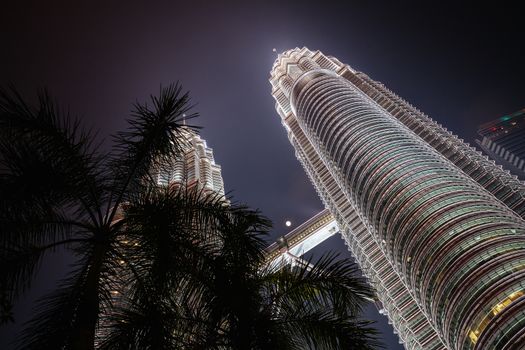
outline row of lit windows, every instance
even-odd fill
[[[478,151],[467,145],[461,140],[447,130],[436,123],[404,100],[387,89],[381,84],[374,81],[364,74],[359,72],[359,77],[376,88],[373,92],[362,90],[371,98],[383,107],[393,104],[398,104],[409,111],[398,116],[398,119],[406,125],[417,134],[461,168],[485,187],[487,179],[476,179],[477,175],[481,172],[496,182],[500,186],[494,186],[489,190],[498,198],[507,204],[521,216],[525,218],[525,197],[517,195],[511,198],[506,198],[508,193],[512,192],[509,186],[504,184],[501,180],[511,183],[515,186],[519,187],[521,192],[525,194],[525,187],[521,185],[507,173],[495,166],[493,161],[482,155]],[[471,164],[471,169],[478,168],[479,170],[466,171],[466,167],[467,163]],[[440,149],[439,145],[449,145],[446,149]],[[491,170],[489,172],[483,171],[483,166]],[[455,160],[451,157],[458,155],[461,156]],[[450,149],[450,155],[445,152]],[[478,167],[483,164],[481,168]]]
[[[474,231],[451,235],[441,230],[433,236],[436,237],[425,240],[425,237],[406,248],[408,251],[407,256],[411,258],[414,262],[411,268],[412,273],[417,270],[417,279],[411,283],[418,286],[426,280],[425,273],[432,273],[437,269],[451,269],[453,266],[448,266],[447,261],[443,261],[438,257],[439,253],[443,250],[442,246],[447,245],[452,245],[460,243],[460,239],[468,240],[476,242],[482,231],[478,231],[480,224],[484,221],[483,217],[469,222],[472,228],[476,227],[476,231]],[[427,232],[427,236],[431,236],[433,231],[420,231]],[[407,273],[407,277],[410,284],[411,274]],[[454,243],[448,244],[449,241]],[[460,261],[455,262],[457,265]]]
[[[404,303],[407,298],[406,296],[408,296],[410,295],[408,293],[400,291],[399,290],[396,294],[403,296],[405,296],[404,300],[400,300]],[[366,237],[370,239],[366,240],[369,242],[369,245],[368,246],[372,249],[373,249],[373,245],[370,244],[371,243],[370,236]],[[377,255],[378,252],[379,254],[380,250],[376,248],[375,250],[375,254],[372,255],[378,256]],[[399,287],[399,281],[397,283],[393,282]],[[377,262],[372,263],[377,267]],[[383,255],[383,261],[386,262],[386,261]],[[415,303],[414,305],[412,300],[412,304],[414,307]],[[366,263],[362,265],[367,265]],[[392,268],[389,269],[392,271]],[[333,186],[334,185],[330,186],[333,187]],[[330,193],[330,191],[327,192]],[[409,298],[411,300],[410,296]]]
[[[312,134],[317,130],[322,130],[322,135],[317,134],[317,139],[325,150],[331,146],[327,141],[332,135],[326,132],[328,123],[337,118],[337,111],[347,117],[349,108],[343,109],[343,104],[354,105],[354,110],[359,112],[352,121],[348,121],[347,128],[348,133],[341,133],[336,137],[344,137],[351,143],[350,147],[337,148],[338,153],[345,154],[344,164],[339,163],[341,169],[347,174],[346,180],[351,185],[363,184],[362,190],[370,188],[364,180],[359,180],[359,176],[364,179],[364,175],[356,165],[361,163],[354,158],[360,156],[367,157],[378,156],[370,153],[370,148],[366,149],[366,145],[370,144],[370,137],[376,135],[375,140],[382,139],[385,144],[400,137],[391,135],[385,135],[383,126],[381,134],[373,134],[377,131],[372,124],[372,129],[367,129],[369,124],[381,116],[366,112],[366,105],[361,109],[357,108],[360,98],[349,98],[349,93],[345,94],[343,88],[336,83],[332,77],[324,77],[322,82],[317,84],[315,78],[298,98],[299,114]],[[437,192],[423,199],[420,198],[402,211],[401,215],[396,215],[391,222],[386,222],[392,230],[398,230],[398,237],[406,228],[415,231],[432,232],[432,230],[439,230],[440,226],[436,226],[436,222],[431,220],[414,223],[409,221],[418,209],[422,219],[430,218],[442,209],[446,215],[454,217],[460,215],[465,215],[464,213],[452,214],[464,205],[458,205],[466,199],[474,200],[475,189],[467,180],[461,178],[457,180],[457,193]],[[441,194],[446,198],[436,204],[425,206],[426,202],[437,199]],[[417,157],[435,157],[435,155],[423,149]],[[355,199],[367,197],[353,186]],[[476,201],[481,200],[490,203],[490,199],[484,195],[476,197]],[[400,187],[410,188],[408,181],[404,185],[400,183]],[[344,165],[352,163],[354,172],[347,173],[353,169]],[[335,92],[337,100],[331,98],[330,92]],[[361,208],[365,201],[355,201]],[[324,111],[323,119],[319,117],[319,111]],[[371,178],[378,179],[377,174],[371,174]],[[362,166],[366,166],[367,162],[362,159]],[[443,181],[443,178],[436,178],[435,181]],[[399,173],[393,176],[399,179]],[[396,163],[389,163],[387,168]],[[500,206],[499,211],[505,212]],[[453,174],[453,168],[448,171]],[[353,181],[347,180],[353,176]],[[326,113],[327,110],[334,113]],[[400,198],[396,198],[397,204]],[[475,217],[467,219],[475,220]],[[421,243],[426,242],[422,238]],[[473,205],[474,201],[468,204]],[[366,216],[372,221],[369,215]],[[405,136],[410,139],[409,135]]]
[[[442,201],[447,203],[441,206],[435,205],[426,209],[425,214],[421,214],[422,219],[415,220],[407,224],[406,228],[402,226],[407,236],[412,237],[418,236],[421,241],[431,243],[432,241],[432,246],[426,246],[427,256],[433,256],[446,242],[454,239],[458,234],[462,233],[462,228],[469,228],[485,222],[490,223],[496,222],[502,217],[490,213],[491,207],[482,202],[466,201],[465,197],[461,192],[456,196]],[[400,245],[399,248],[408,250],[410,256],[416,256],[420,248],[409,245]],[[439,196],[434,198],[439,201]],[[431,208],[435,208],[433,213]]]
[[[458,307],[453,311],[449,308],[447,315],[452,317],[446,318],[449,324],[449,327],[453,329],[458,327],[462,323],[471,323],[467,321],[477,314],[482,317],[495,305],[497,300],[501,300],[508,294],[510,289],[516,288],[516,281],[513,277],[511,280],[505,281],[505,277],[513,275],[516,267],[521,267],[522,271],[525,267],[523,263],[524,254],[520,257],[516,257],[519,261],[511,261],[503,265],[492,271],[486,273],[476,281],[468,284],[464,283],[461,292],[461,298],[457,298],[458,302],[456,303]],[[486,301],[480,302],[487,294],[490,295],[490,288],[500,288],[506,282],[508,282],[507,289],[503,290],[496,298],[491,301]],[[522,277],[525,275],[522,273]]]
[[[511,192],[509,188],[504,186],[500,186],[500,189],[502,193],[497,197],[501,199],[504,196],[512,197],[507,195]],[[523,203],[523,198],[516,198],[519,196],[515,196],[516,197],[513,197],[514,201],[510,202],[511,207],[514,208],[521,203]],[[485,177],[484,181],[488,180],[485,178],[490,177],[494,178],[494,175],[490,174],[490,175]],[[523,214],[523,210],[525,209],[525,206],[521,205],[522,210],[521,214]],[[522,324],[524,318],[522,314],[521,322]],[[408,118],[406,119],[413,120],[414,120],[413,116],[412,118]],[[498,186],[494,186],[492,189],[494,190]],[[414,130],[416,128],[410,127]],[[463,146],[462,142],[461,141],[461,146]],[[517,321],[516,324],[520,324]],[[480,183],[482,183],[481,180]],[[379,96],[381,95],[376,95]]]
[[[398,283],[394,285],[398,286],[400,284]],[[364,265],[368,265],[366,264],[361,264]],[[391,268],[392,270],[392,267]],[[403,293],[402,292],[402,294],[403,294]],[[417,307],[417,306],[416,305],[416,307]],[[419,310],[419,312],[420,312],[420,311]]]
[[[456,306],[448,304],[450,299],[461,290],[464,285],[465,280],[484,264],[504,254],[525,248],[525,241],[520,243],[510,244],[507,242],[498,242],[488,251],[480,251],[474,246],[468,251],[472,251],[477,255],[471,259],[468,263],[460,264],[452,264],[453,269],[446,271],[441,272],[448,278],[441,281],[443,282],[438,282],[433,288],[434,292],[431,298],[434,302],[433,313],[437,315],[438,313],[445,312],[444,308],[446,307],[451,310]],[[442,318],[444,319],[444,313]]]
[[[464,265],[461,262],[475,254],[481,249],[489,249],[494,250],[499,243],[506,245],[512,238],[505,237],[503,234],[509,230],[491,230],[484,238],[481,234],[479,241],[475,239],[464,239],[462,243],[455,249],[450,252],[446,251],[447,247],[442,247],[445,252],[439,256],[436,264],[427,266],[423,271],[424,287],[426,291],[426,300],[443,300],[442,292],[444,287],[449,290],[466,276],[470,275],[470,270]]]
[[[484,348],[486,344],[493,344],[496,349],[511,348],[520,342],[525,336],[525,295],[520,295],[518,300],[514,300],[511,305],[507,305],[506,313],[504,315],[498,314],[498,316],[501,316],[497,326],[498,328],[498,332],[493,332],[489,335],[484,337],[481,333],[478,345],[479,348]],[[500,319],[504,317],[504,321]],[[508,296],[511,298],[512,294]]]
[[[474,344],[489,324],[491,320],[516,300],[525,295],[523,286],[515,286],[509,290],[505,290],[501,292],[495,297],[485,303],[486,307],[479,313],[477,318],[471,321],[462,322],[465,324],[470,324],[469,331],[477,338],[470,337]],[[521,269],[525,268],[522,263],[520,267]]]

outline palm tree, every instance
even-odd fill
[[[0,92],[0,186],[1,270],[0,281],[4,319],[10,319],[8,312],[13,300],[28,288],[42,258],[47,252],[65,249],[72,251],[78,262],[57,291],[42,301],[41,312],[31,323],[25,334],[24,343],[25,348],[62,348],[93,349],[95,331],[102,305],[108,304],[112,272],[121,252],[120,244],[123,222],[115,219],[120,209],[130,198],[154,183],[149,171],[160,164],[167,164],[180,152],[182,122],[190,107],[188,94],[182,94],[180,84],[161,89],[159,97],[151,97],[152,106],[137,103],[127,130],[116,135],[112,153],[104,153],[94,146],[92,133],[83,129],[78,120],[60,112],[47,93],[41,93],[37,108],[30,107],[15,90]]]
[[[369,327],[370,322],[360,320],[359,315],[367,299],[374,296],[362,278],[357,278],[355,264],[331,254],[325,255],[314,263],[308,261],[294,266],[273,266],[266,259],[264,247],[270,222],[258,213],[237,205],[225,207],[219,197],[204,196],[199,192],[168,188],[163,191],[146,192],[129,203],[125,213],[130,241],[141,240],[142,244],[136,245],[129,277],[124,283],[128,288],[121,302],[121,306],[108,316],[106,337],[101,342],[101,349],[352,349],[371,349],[379,345],[375,331]],[[196,220],[194,214],[207,218]],[[147,243],[139,237],[148,237]]]
[[[78,121],[60,113],[47,94],[41,94],[37,108],[32,108],[14,91],[0,93],[0,256],[1,262],[0,285],[3,319],[8,321],[10,306],[30,285],[44,254],[62,249],[70,250],[76,258],[75,266],[55,292],[42,300],[37,314],[26,329],[20,343],[22,348],[110,349],[332,349],[346,348],[369,349],[377,345],[374,330],[358,317],[366,298],[373,295],[362,279],[355,277],[355,267],[347,260],[337,261],[334,256],[325,256],[315,263],[277,269],[267,265],[264,254],[265,240],[270,224],[266,218],[242,205],[227,205],[222,197],[186,187],[158,187],[151,170],[168,166],[180,155],[185,131],[183,120],[190,107],[188,94],[182,94],[179,84],[161,90],[159,97],[151,97],[151,106],[136,103],[127,131],[117,134],[113,151],[105,154],[93,146],[92,134],[83,130]]]

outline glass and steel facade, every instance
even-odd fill
[[[221,166],[216,163],[213,154],[212,148],[208,147],[206,141],[190,129],[186,129],[181,135],[181,139],[182,155],[169,164],[156,171],[157,183],[162,186],[179,186],[196,187],[200,190],[206,191],[217,194],[224,197],[224,185],[221,173]]]
[[[303,48],[288,51],[278,56],[271,73],[272,94],[277,102],[276,107],[297,155],[327,208],[331,211],[349,248],[377,293],[380,302],[407,349],[504,349],[525,341],[525,190],[524,184],[487,158],[378,83],[334,58]]]

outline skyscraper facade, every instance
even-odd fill
[[[523,180],[525,180],[525,109],[519,111],[484,124],[479,127],[478,134],[481,139],[475,141],[488,155]]]
[[[221,166],[215,163],[212,149],[208,147],[206,141],[191,129],[187,129],[182,132],[181,137],[182,155],[167,166],[157,170],[156,175],[158,184],[162,186],[178,186],[183,185],[189,187],[196,187],[200,190],[211,192],[224,196],[224,185],[221,173]]]
[[[407,349],[504,349],[525,342],[525,186],[518,179],[377,82],[332,57],[303,48],[291,50],[279,55],[272,69],[270,80],[277,110],[298,158],[302,164],[324,203],[337,221],[341,233],[361,269],[376,290],[378,299]]]

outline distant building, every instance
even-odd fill
[[[188,187],[196,187],[201,190],[212,192],[225,196],[224,185],[221,173],[221,166],[215,163],[212,149],[207,146],[206,141],[193,131],[187,128],[183,134],[183,140],[181,140],[182,148],[182,155],[166,166],[156,172],[157,183],[162,186],[177,186],[184,185]]]
[[[222,198],[223,203],[227,205],[231,204],[225,196],[224,187],[220,165],[216,164],[214,158],[212,149],[207,146],[206,141],[201,138],[197,133],[190,129],[186,129],[181,132],[180,144],[182,149],[179,155],[175,158],[152,170],[151,175],[156,182],[159,188],[164,188],[169,187],[194,189],[210,196],[204,198]],[[114,306],[122,306],[123,298],[128,292],[128,288],[120,279],[114,282],[111,292],[111,301]],[[107,320],[112,318],[112,313],[103,313],[96,333],[95,346],[97,349],[101,342],[108,334],[108,328],[112,327],[111,322]],[[125,245],[136,245],[137,243],[122,235],[121,243]],[[124,204],[118,210],[116,216],[116,220],[120,220],[124,214],[126,205]],[[129,272],[122,268],[118,275],[125,276]],[[124,264],[124,260],[118,260],[118,264]]]
[[[280,54],[272,67],[270,81],[277,111],[296,154],[326,207],[335,219],[341,234],[364,274],[375,289],[379,301],[407,349],[452,350],[518,349],[525,345],[525,185],[485,156],[376,81],[334,58],[317,51],[296,48]],[[315,221],[289,237],[285,245],[274,247],[273,251],[286,252],[302,242],[312,243],[304,236],[314,232]]]
[[[482,140],[476,140],[477,144],[492,158],[499,164],[510,171],[521,179],[525,181],[525,108],[515,113],[511,114],[481,125],[478,130],[478,134]]]

